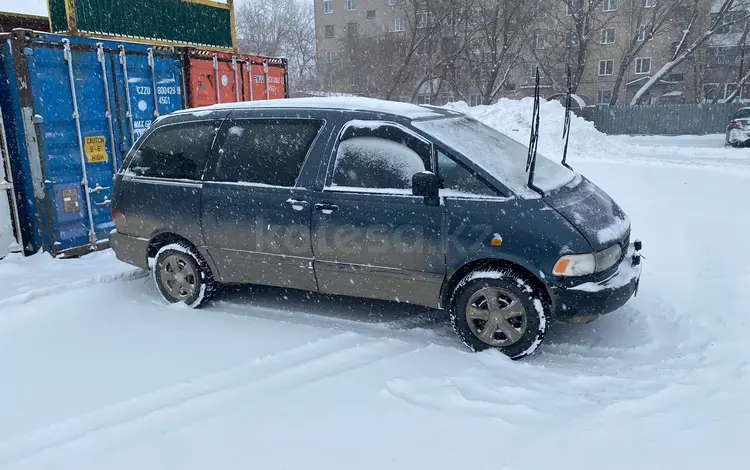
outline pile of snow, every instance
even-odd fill
[[[520,100],[502,99],[493,105],[470,106],[465,102],[461,101],[448,104],[445,108],[464,113],[502,132],[527,145],[529,141],[533,108],[533,98],[525,98]],[[563,131],[565,115],[565,108],[557,101],[540,101],[540,126],[538,152],[553,160],[558,160],[562,157],[564,146]],[[606,150],[605,139],[606,135],[595,129],[593,123],[571,113],[571,132],[569,142],[568,155],[596,155]]]

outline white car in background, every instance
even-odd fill
[[[737,147],[741,147],[750,146],[750,107],[743,107],[738,110],[731,118],[730,122],[727,126],[726,133],[726,146]]]

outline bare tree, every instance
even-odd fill
[[[526,50],[535,30],[527,26],[539,19],[543,13],[538,2],[526,0],[476,0],[472,21],[476,26],[476,34],[473,39],[476,47],[468,48],[467,60],[471,69],[479,71],[474,81],[482,98],[482,104],[490,104],[502,90],[512,70],[519,64],[522,52]]]
[[[302,0],[245,0],[238,7],[236,13],[237,36],[240,52],[276,57],[284,56],[289,60],[289,69],[290,88],[305,89],[315,78],[315,65],[316,53],[313,3]]]
[[[700,4],[700,0],[694,0],[691,9],[692,13],[670,58],[657,72],[652,75],[636,93],[629,104],[634,105],[639,104],[645,95],[658,81],[672,70],[687,60],[695,51],[706,43],[709,39],[720,31],[738,22],[743,22],[750,19],[749,4],[746,0],[722,0],[715,14],[713,14],[708,22],[701,21],[703,11]],[[706,27],[701,27],[704,23]]]
[[[635,59],[649,42],[665,33],[669,32],[674,25],[675,14],[679,6],[681,6],[684,0],[660,0],[648,8],[644,0],[627,0],[623,6],[621,14],[628,18],[630,22],[629,36],[625,38],[624,45],[615,78],[610,105],[616,105],[621,87],[626,72],[630,67]]]

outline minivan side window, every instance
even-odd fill
[[[489,186],[470,170],[438,148],[437,155],[438,171],[442,189],[452,190],[458,193],[469,195],[496,196],[501,196],[498,192]]]
[[[323,121],[292,119],[247,119],[227,122],[226,136],[219,150],[213,180],[223,182],[238,182],[257,183],[277,186],[294,187],[307,154],[323,124]]]
[[[204,172],[208,153],[213,143],[218,126],[212,121],[204,121],[170,125],[159,128],[153,131],[135,152],[126,173],[136,176],[175,179],[201,180]]]
[[[402,144],[386,138],[367,136],[359,136],[340,141],[337,151],[331,184],[332,187],[348,187],[376,189],[411,189],[413,174],[426,170],[423,159],[417,152]]]

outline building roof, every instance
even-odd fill
[[[366,111],[396,115],[412,119],[431,117],[437,117],[456,113],[446,110],[432,107],[420,106],[408,103],[360,97],[306,97],[304,98],[294,98],[220,104],[203,107],[197,109],[193,108],[175,112],[174,114],[205,112],[240,109],[319,109],[348,111]]]

